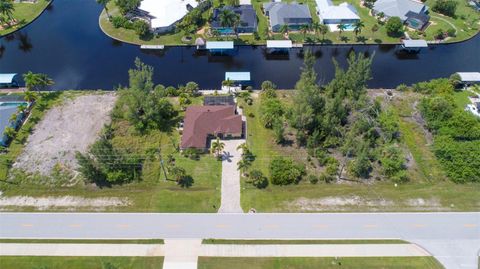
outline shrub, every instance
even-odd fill
[[[330,183],[334,181],[335,179],[334,177],[326,173],[322,173],[321,175],[320,173],[319,180],[326,183]]]
[[[250,173],[250,177],[252,185],[259,189],[263,189],[267,187],[268,185],[268,181],[261,171],[257,170],[252,170]]]
[[[317,184],[319,180],[320,179],[316,176],[312,174],[310,174],[309,176],[308,174],[308,179],[311,184]]]
[[[294,183],[298,183],[302,178],[305,172],[305,168],[299,164],[295,164],[293,160],[280,157],[276,157],[271,161],[270,166],[270,176],[271,174],[270,180],[272,184],[277,185],[288,185]]]
[[[405,84],[401,84],[397,86],[396,89],[398,91],[404,92],[409,90],[409,87]]]
[[[444,39],[445,35],[444,31],[442,30],[444,29],[438,29],[435,33],[434,37],[437,39],[441,40]]]
[[[145,37],[149,35],[150,33],[150,27],[148,23],[143,20],[138,20],[133,23],[133,27],[136,33],[139,37]]]
[[[111,18],[111,22],[114,27],[117,28],[124,28],[129,29],[132,27],[132,23],[126,18],[122,16],[115,16]]]
[[[194,160],[199,160],[200,158],[200,154],[203,153],[201,150],[192,148],[188,148],[184,150],[183,149],[182,155],[187,158]]]
[[[450,37],[455,37],[456,35],[456,30],[452,28],[449,28],[447,31],[447,35]]]
[[[399,17],[393,17],[389,18],[385,26],[388,35],[394,37],[398,37],[402,35],[403,33],[403,23]]]

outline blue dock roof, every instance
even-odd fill
[[[234,49],[234,42],[232,41],[207,41],[206,45],[206,49],[211,50],[221,50]]]
[[[238,81],[250,81],[250,72],[226,72],[225,75],[225,80]]]

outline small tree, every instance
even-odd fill
[[[24,100],[28,102],[34,102],[37,98],[37,94],[35,92],[28,90],[26,92],[25,90],[24,96]]]
[[[354,24],[354,32],[355,36],[359,36],[357,35],[360,34],[362,30],[365,26],[363,22],[361,21],[359,21]]]
[[[259,189],[263,189],[267,187],[268,185],[268,181],[267,179],[260,170],[252,170],[250,174],[250,177],[252,185]]]
[[[4,135],[6,135],[8,139],[13,139],[15,137],[16,133],[15,129],[9,126],[4,129]]]
[[[319,32],[322,36],[322,42],[326,41],[325,40],[325,36],[328,32],[329,29],[327,28],[329,27],[324,24],[320,24],[319,31]]]
[[[433,6],[432,9],[434,11],[450,17],[455,17],[456,10],[458,5],[458,2],[454,0],[437,0]]]
[[[392,17],[390,18],[389,18],[385,26],[388,35],[394,37],[398,37],[402,35],[403,33],[403,24],[400,18],[398,17]]]
[[[272,184],[277,185],[288,185],[294,183],[298,183],[302,178],[305,172],[305,168],[293,162],[293,160],[280,157],[276,157],[271,161],[269,169],[270,169],[270,176],[271,174],[270,180]]]
[[[211,151],[217,158],[221,158],[221,154],[224,149],[225,145],[225,143],[221,142],[219,138],[217,137],[215,141],[212,142]]]
[[[283,24],[280,28],[280,32],[284,35],[288,35],[289,30],[289,26],[287,24]]]
[[[341,37],[343,32],[347,29],[347,26],[346,25],[342,23],[342,24],[337,25],[337,27],[339,31],[339,37]]]

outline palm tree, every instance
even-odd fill
[[[337,25],[337,27],[339,31],[339,36],[341,36],[343,32],[347,29],[347,26],[344,24],[341,24]]]
[[[37,98],[37,94],[35,92],[28,90],[26,92],[25,90],[24,96],[24,100],[31,103],[32,102],[34,102]]]
[[[109,13],[107,5],[110,1],[111,0],[97,0],[97,3],[104,6],[104,8],[106,12],[108,18],[110,19],[111,17]]]
[[[54,84],[54,81],[45,74],[38,73],[34,73],[30,71],[23,75],[23,77],[28,91],[29,90],[39,90],[45,88],[46,86],[50,86]]]
[[[365,26],[363,22],[361,21],[359,21],[355,23],[354,26],[354,30],[355,36],[358,36],[359,32],[360,34],[362,30]]]
[[[219,16],[219,20],[222,27],[224,27],[233,28],[236,34],[236,28],[238,27],[239,19],[240,21],[239,15],[232,11],[228,9],[224,9],[220,12]]]
[[[10,25],[10,23],[13,18],[13,12],[15,9],[14,4],[13,6],[13,1],[6,1],[2,0],[1,2],[0,0],[0,22],[4,21],[5,22],[9,25]]]
[[[303,35],[304,39],[306,38],[306,34],[308,33],[310,29],[310,25],[306,24],[302,24],[304,25],[301,25],[299,29],[300,31]]]
[[[248,151],[249,150],[247,144],[245,143],[240,144],[237,148],[237,150],[242,150],[242,153],[244,153]]]
[[[280,31],[283,35],[288,35],[289,30],[289,26],[287,24],[283,24],[280,28],[279,32]]]
[[[311,24],[311,28],[314,32],[316,36],[319,32],[321,25],[319,22],[314,22]]]
[[[327,28],[329,27],[324,24],[321,24],[319,30],[319,31],[322,35],[322,43],[324,39],[325,41],[325,36],[328,32],[329,29]]]
[[[212,148],[211,146],[212,153],[213,153],[218,157],[220,157],[223,150],[225,146],[225,144],[223,142],[222,143],[218,137],[217,138],[213,143],[212,141]]]
[[[4,130],[4,135],[6,135],[9,139],[13,139],[11,138],[15,137],[16,133],[15,129],[9,126],[10,127],[6,127]]]
[[[237,164],[237,169],[241,172],[243,176],[246,176],[246,172],[251,165],[251,162],[247,162],[243,160],[240,160]]]
[[[374,38],[374,37],[375,31],[376,33],[379,29],[379,28],[378,24],[374,24],[371,29],[372,33],[372,38]]]
[[[25,104],[22,104],[17,107],[17,112],[20,113],[24,113],[26,111],[27,107]]]

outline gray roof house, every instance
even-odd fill
[[[222,34],[235,34],[233,27],[228,27],[222,26],[220,19],[220,15],[223,10],[229,10],[239,15],[240,22],[236,29],[238,33],[252,33],[257,30],[258,23],[256,14],[255,10],[252,5],[241,5],[237,6],[225,6],[222,8],[214,9],[212,18],[211,27],[218,30]]]
[[[310,24],[312,23],[312,19],[310,11],[307,5],[293,3],[272,2],[263,4],[264,13],[269,17],[270,26],[273,32],[279,32],[282,25],[288,25],[289,29],[294,30],[298,30],[301,25]]]
[[[423,29],[427,24],[430,18],[428,14],[428,6],[424,5],[422,2],[413,0],[377,0],[374,4],[373,10],[373,14],[377,15],[382,12],[386,18],[394,17],[398,17],[405,23],[410,27],[416,29]]]

